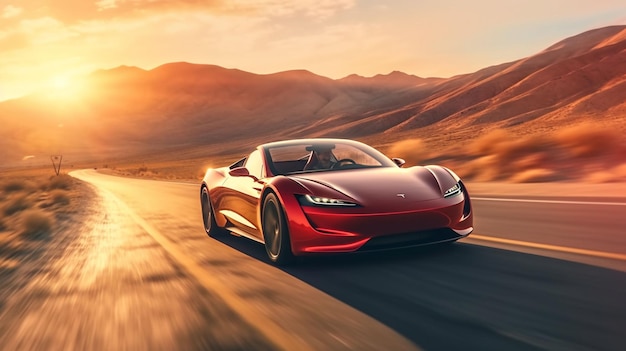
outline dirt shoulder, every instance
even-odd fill
[[[66,174],[51,177],[46,174],[33,174],[26,173],[12,175],[3,179],[0,183],[0,236],[0,276],[15,269],[24,262],[40,255],[52,243],[72,226],[81,224],[89,206],[94,201],[95,193],[90,185],[73,178]]]
[[[5,178],[0,184],[2,191],[0,198],[0,279],[0,310],[13,299],[21,295],[22,290],[34,279],[46,274],[45,266],[48,262],[53,261],[76,239],[89,214],[90,209],[95,206],[96,194],[92,186],[65,175],[63,178],[53,178],[48,175],[34,174],[24,174]]]

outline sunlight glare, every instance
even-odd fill
[[[72,79],[72,77],[68,75],[56,75],[49,80],[48,90],[49,96],[54,99],[59,99],[62,101],[68,102],[68,100],[74,101],[80,99],[84,94],[85,85],[81,83],[81,79]]]
[[[52,85],[55,89],[59,90],[63,90],[69,87],[70,85],[70,81],[68,77],[62,76],[58,76],[54,78],[53,77]]]

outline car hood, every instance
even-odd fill
[[[359,169],[323,172],[315,172],[290,176],[315,195],[322,196],[327,196],[329,188],[336,191],[362,205],[375,205],[397,207],[401,203],[408,204],[442,198],[442,190],[434,174],[425,167],[413,167],[405,169],[401,168],[384,167],[384,168]]]

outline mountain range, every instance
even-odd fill
[[[53,91],[45,91],[0,103],[0,155],[4,166],[17,164],[27,155],[70,154],[76,161],[81,160],[158,155],[165,158],[196,157],[213,153],[229,154],[239,152],[253,144],[289,138],[327,136],[359,139],[383,148],[398,140],[417,138],[428,140],[431,147],[446,147],[462,144],[492,129],[505,128],[514,135],[553,132],[565,126],[589,122],[626,131],[626,26],[612,26],[588,31],[561,41],[532,56],[448,78],[424,78],[395,71],[389,74],[366,77],[354,75],[334,80],[303,70],[288,71],[263,75],[206,64],[168,63],[151,70],[125,66],[93,72],[82,80],[82,92],[73,97],[61,96]]]

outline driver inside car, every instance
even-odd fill
[[[318,162],[310,169],[319,170],[326,169],[330,169],[334,166],[335,162],[332,161],[332,153],[330,149],[322,149],[320,150],[315,150],[313,151],[315,154],[317,158]]]
[[[335,161],[336,159],[331,151],[332,147],[321,147],[317,146],[310,149],[311,153],[308,161],[303,170],[328,170],[332,168],[336,163]]]

